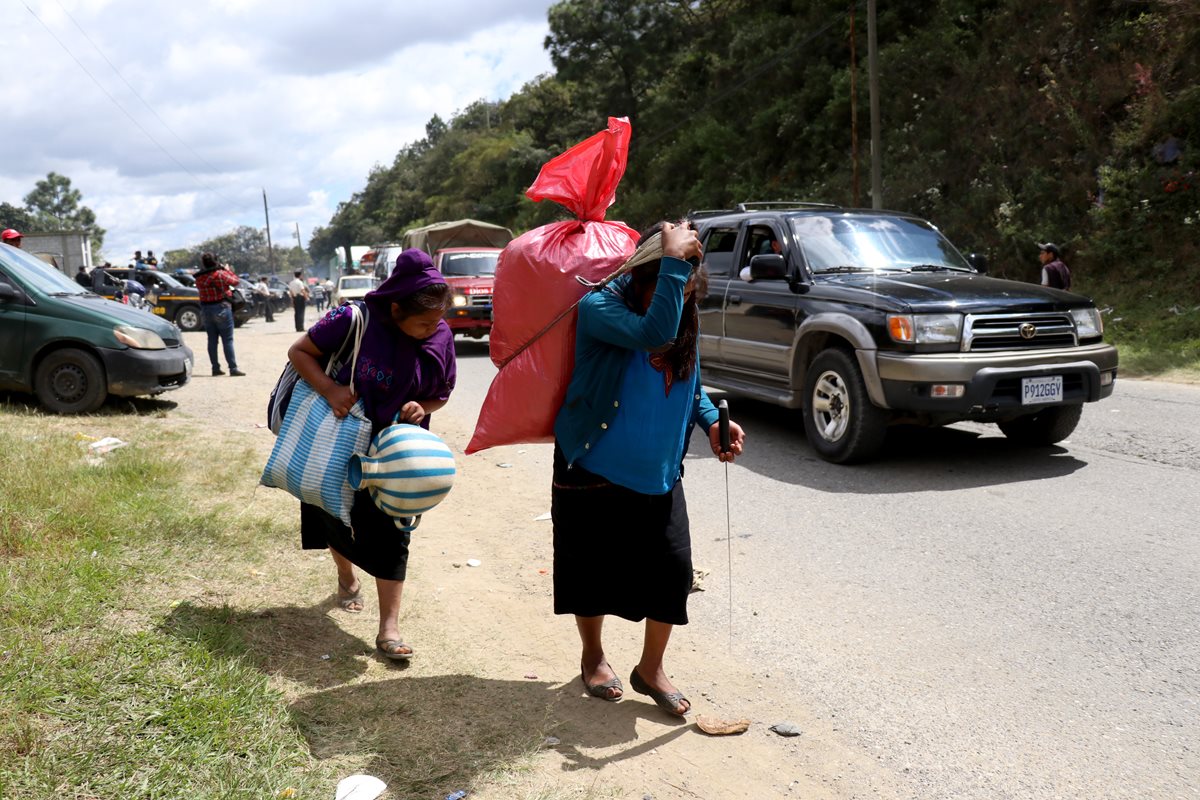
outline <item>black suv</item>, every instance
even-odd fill
[[[142,284],[146,290],[146,299],[154,314],[175,323],[182,331],[203,331],[203,322],[200,311],[199,292],[194,286],[186,286],[174,276],[155,269],[123,267],[109,267],[104,270],[111,276],[121,280],[132,279]],[[234,311],[234,325],[239,327],[254,315],[253,302],[249,301]],[[240,285],[233,290],[241,293],[243,301],[249,300],[249,293]]]
[[[1007,437],[1034,445],[1052,444],[1068,437],[1080,419],[1082,405],[1111,395],[1117,373],[1117,351],[1102,341],[1102,319],[1090,298],[1036,285],[987,277],[982,257],[964,257],[932,224],[909,214],[808,203],[742,203],[734,210],[695,212],[690,216],[702,239],[710,278],[708,297],[701,304],[701,352],[705,384],[789,408],[802,408],[807,437],[820,457],[839,464],[865,460],[875,455],[891,422],[939,425],[965,420],[997,423]]]

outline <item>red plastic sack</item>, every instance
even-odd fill
[[[586,292],[576,275],[595,283],[619,268],[634,251],[638,233],[622,223],[603,221],[626,166],[631,128],[627,118],[609,118],[608,129],[588,138],[545,164],[526,194],[532,201],[555,200],[573,213],[578,219],[549,224],[532,230],[512,241],[501,253],[497,267],[493,299],[494,322],[490,337],[490,357],[500,369],[491,385],[466,452],[471,453],[503,444],[553,442],[553,422],[564,399],[573,368],[577,312],[573,311],[522,351],[525,345]]]

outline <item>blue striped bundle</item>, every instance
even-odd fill
[[[337,418],[326,400],[304,380],[297,380],[279,434],[260,481],[263,485],[283,489],[302,501],[319,507],[349,526],[354,490],[348,480],[348,468],[352,455],[367,451],[371,440],[371,423],[365,416],[361,400],[355,403],[346,417]]]
[[[416,527],[416,518],[438,505],[450,491],[456,472],[453,452],[436,434],[411,424],[394,424],[379,432],[365,456],[357,455],[351,458],[349,466],[349,480],[354,489],[368,488],[372,499],[382,511],[392,517],[400,530],[411,530]]]

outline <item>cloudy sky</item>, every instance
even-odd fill
[[[141,0],[0,0],[5,23],[0,56],[0,144],[0,200],[16,205],[50,170],[68,176],[107,232],[103,255],[115,263],[128,259],[135,249],[162,251],[192,245],[240,225],[263,226],[262,189],[268,192],[274,243],[294,244],[297,223],[305,247],[313,227],[327,223],[336,205],[362,186],[373,164],[389,164],[402,146],[424,136],[424,125],[435,112],[445,118],[477,99],[501,100],[552,67],[542,45],[550,0],[299,0],[192,0],[182,3]]]

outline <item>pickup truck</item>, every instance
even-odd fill
[[[691,220],[701,236],[709,278],[708,296],[700,303],[700,351],[706,385],[802,411],[807,438],[819,457],[836,464],[867,460],[877,454],[890,423],[939,426],[965,420],[997,424],[1006,437],[1037,447],[1067,439],[1080,419],[1083,405],[1112,395],[1119,361],[1115,347],[1104,343],[1101,315],[1088,297],[1040,286],[988,277],[983,257],[965,257],[929,222],[904,213],[805,203],[744,203],[728,211],[693,212]]]

